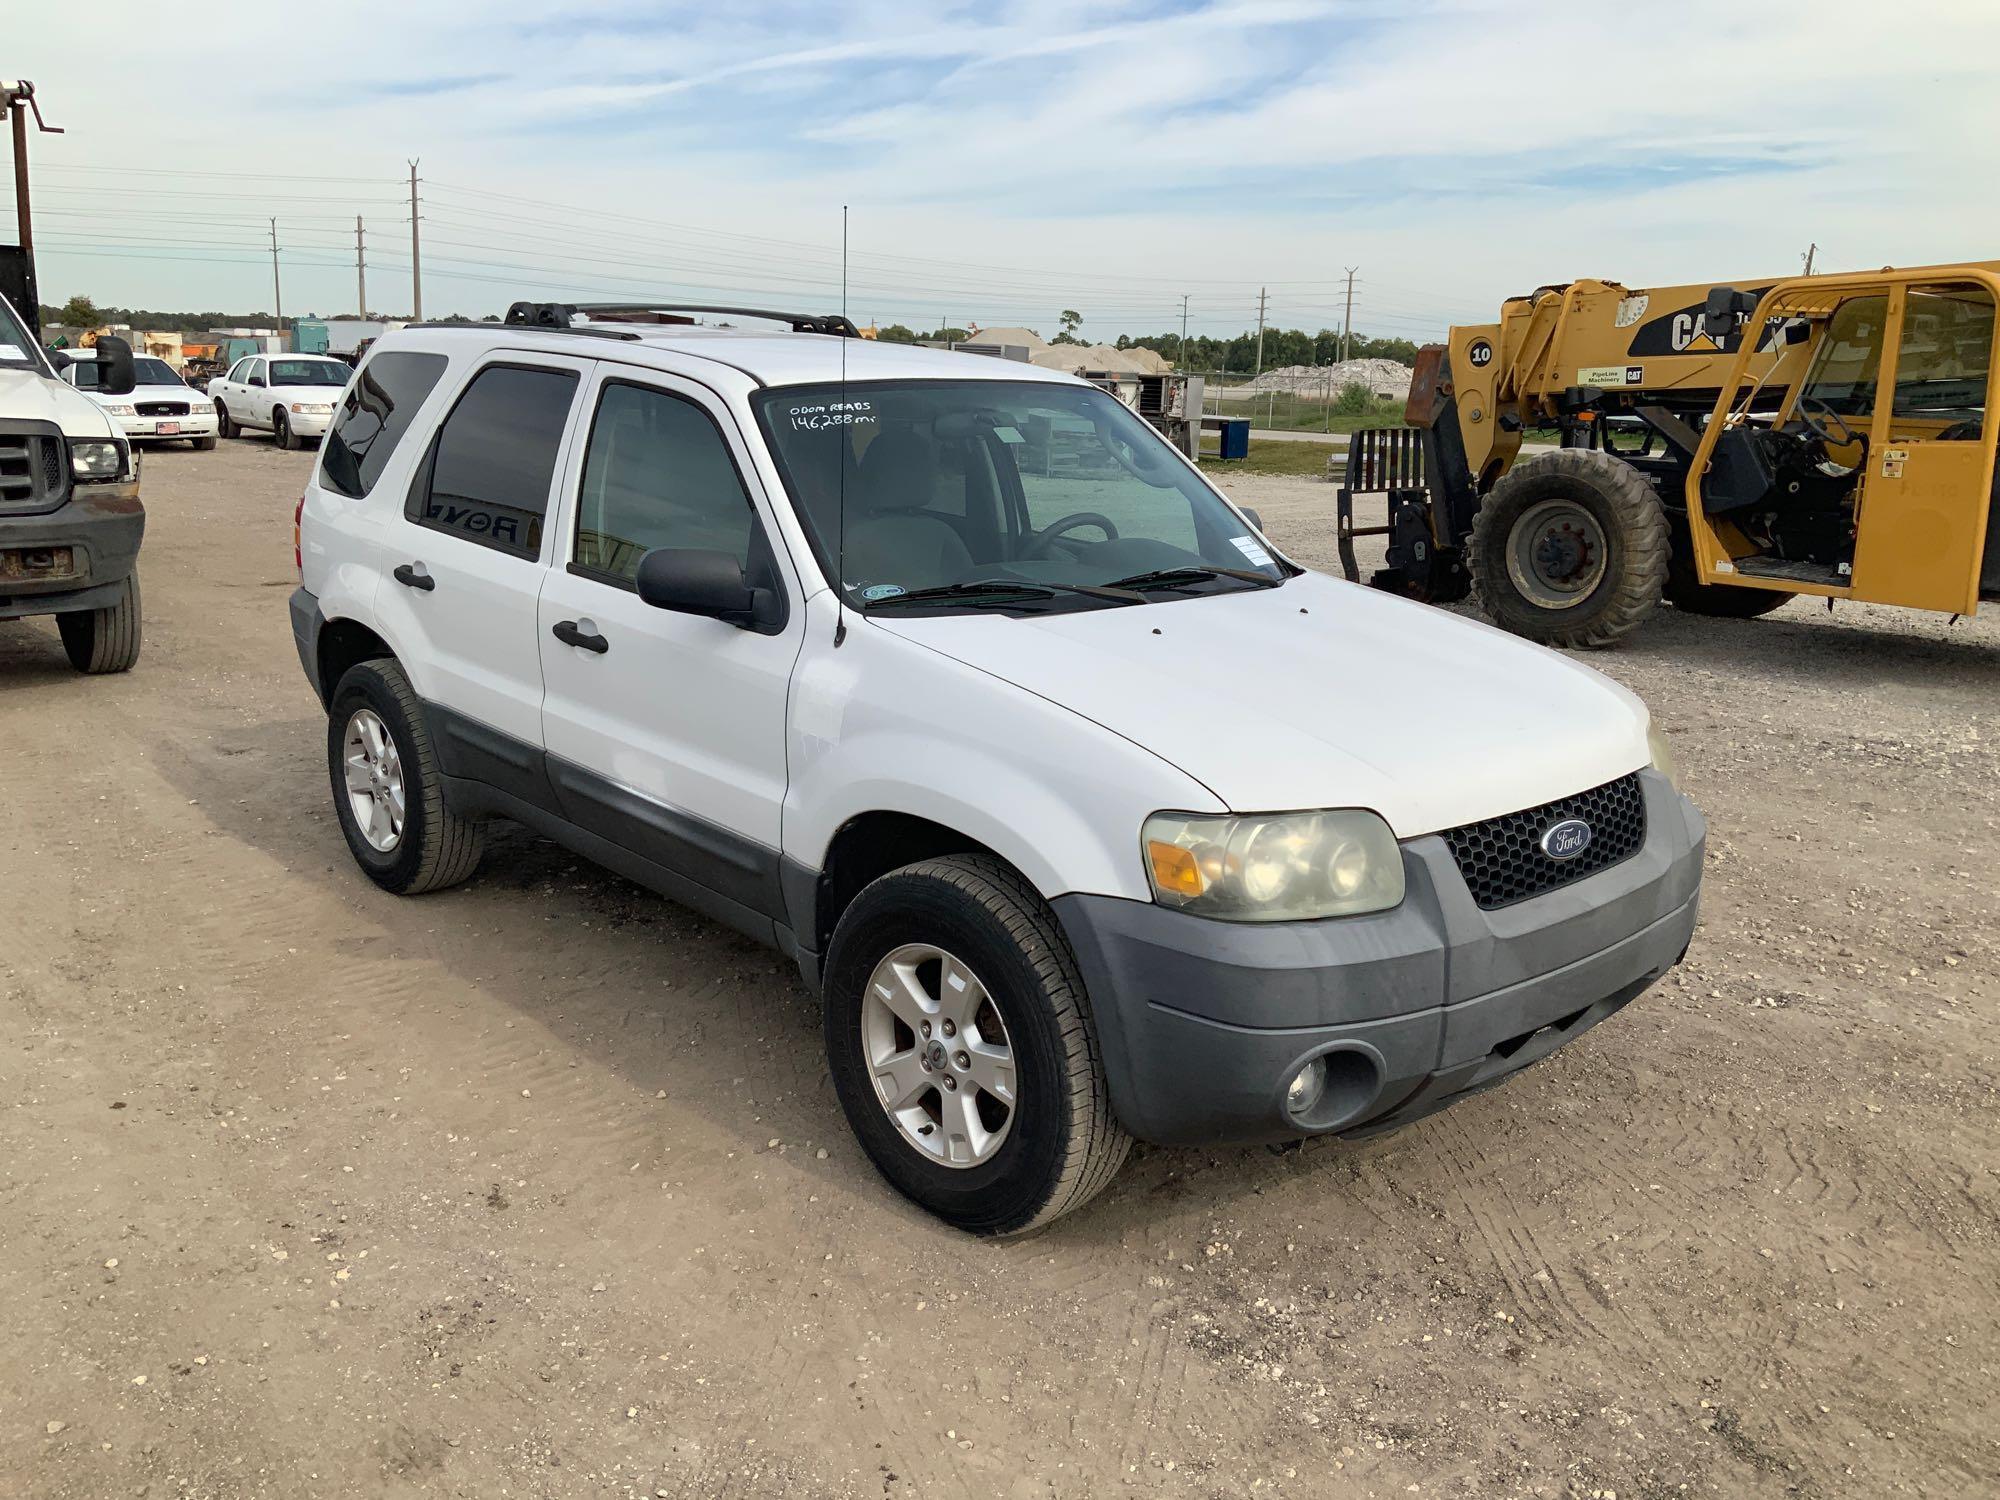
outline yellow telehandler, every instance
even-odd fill
[[[1566,647],[1608,646],[1638,625],[1661,599],[1694,613],[1742,618],[1765,614],[1800,594],[1967,614],[2000,597],[2000,506],[1993,502],[1997,426],[1986,421],[2000,261],[1636,290],[1598,279],[1551,286],[1505,302],[1498,323],[1452,328],[1447,342],[1420,351],[1403,427],[1355,433],[1337,503],[1337,539],[1345,575],[1358,580],[1355,537],[1387,536],[1386,565],[1371,576],[1374,585],[1437,603],[1464,598],[1473,588],[1496,623],[1539,642]],[[1387,495],[1387,525],[1357,527],[1353,498]],[[1560,446],[1523,452],[1524,435],[1553,432]]]

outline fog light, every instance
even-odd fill
[[[1286,1096],[1286,1105],[1289,1113],[1295,1117],[1302,1116],[1319,1102],[1325,1091],[1326,1083],[1326,1066],[1323,1058],[1314,1058],[1298,1071],[1289,1084]]]

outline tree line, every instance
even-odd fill
[[[1230,338],[1191,335],[1186,342],[1186,358],[1182,358],[1182,339],[1178,332],[1134,337],[1122,334],[1115,339],[1117,349],[1148,348],[1184,369],[1251,374],[1257,367],[1257,334],[1253,329]],[[1337,330],[1264,329],[1262,369],[1333,364],[1340,360],[1341,336]],[[1349,339],[1349,359],[1380,358],[1413,365],[1420,345],[1406,338],[1378,338],[1355,332]],[[973,337],[963,328],[945,327],[925,332],[897,323],[878,330],[878,341],[894,343],[957,342]],[[1065,310],[1061,330],[1051,343],[1089,342],[1076,334],[1082,318]]]

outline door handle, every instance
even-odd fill
[[[419,573],[410,563],[395,566],[392,575],[398,583],[422,591],[431,591],[435,589],[435,580],[427,573]]]
[[[600,654],[608,653],[609,643],[603,635],[584,631],[576,620],[563,620],[552,625],[552,634],[564,644]]]

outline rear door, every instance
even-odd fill
[[[571,421],[592,362],[553,355],[502,352],[468,365],[408,486],[402,511],[389,525],[375,607],[426,705],[449,774],[471,777],[536,803],[548,801],[541,766],[542,673],[535,613],[553,546],[545,530],[557,477],[563,471]]]
[[[568,505],[540,606],[539,646],[546,684],[543,713],[550,779],[570,820],[725,898],[738,912],[707,908],[722,916],[777,916],[780,820],[786,784],[786,703],[790,676],[804,635],[798,583],[783,550],[740,434],[725,407],[702,386],[657,372],[601,363],[571,461]],[[784,621],[764,631],[652,607],[639,599],[633,583],[641,557],[659,546],[727,553],[754,586],[776,589],[787,602]]]

